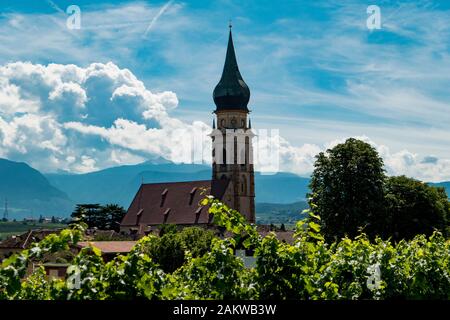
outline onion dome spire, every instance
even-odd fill
[[[220,80],[214,90],[213,95],[214,101],[216,105],[216,111],[227,110],[241,110],[249,112],[247,107],[250,97],[250,91],[247,85],[244,81],[240,73],[237,62],[233,41],[231,27],[231,22],[229,27],[230,27],[228,44],[225,62],[223,72]]]

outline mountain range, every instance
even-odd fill
[[[2,218],[5,210],[4,206],[8,205],[8,214],[10,219],[28,217],[33,216],[38,218],[40,214],[53,215],[63,215],[59,213],[69,213],[73,208],[73,202],[66,193],[53,186],[43,174],[24,163],[15,162],[3,159],[0,159],[0,213]]]
[[[0,158],[0,219],[3,212],[4,202],[7,198],[9,219],[21,219],[25,217],[54,216],[66,217],[70,215],[76,204],[85,203],[96,203],[100,204],[115,203],[127,208],[142,182],[146,183],[200,180],[206,180],[211,178],[211,170],[209,166],[196,164],[176,164],[160,157],[140,164],[119,166],[84,174],[56,173],[44,174],[26,164]],[[296,215],[307,206],[305,200],[308,190],[309,178],[301,177],[295,174],[282,172],[271,175],[266,175],[256,172],[255,179],[257,214],[269,221],[279,213],[283,215]],[[432,185],[444,187],[450,194],[450,182],[440,182]]]
[[[164,159],[159,158],[136,165],[124,165],[84,174],[57,173],[43,174],[26,164],[0,159],[0,200],[8,198],[10,218],[15,218],[47,216],[69,216],[75,205],[81,203],[97,203],[101,204],[116,203],[127,208],[139,187],[141,183],[165,182],[199,180],[206,180],[211,178],[211,168],[205,165],[193,164],[176,164]],[[272,175],[264,175],[257,172],[255,175],[256,203],[266,203],[287,204],[304,201],[308,188],[309,179],[289,173],[279,173]],[[304,203],[299,207],[304,207]]]

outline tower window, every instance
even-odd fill
[[[223,152],[222,164],[226,165],[227,163],[227,155],[226,150],[224,147]]]
[[[239,165],[240,163],[243,167],[244,166],[247,164],[246,153],[246,148],[243,148],[240,153]]]

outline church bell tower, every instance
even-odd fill
[[[220,80],[213,92],[213,96],[216,107],[215,112],[216,118],[213,122],[213,130],[210,135],[212,139],[212,150],[213,166],[212,179],[229,179],[231,193],[224,199],[226,204],[243,214],[250,223],[255,223],[255,208],[254,199],[255,195],[252,139],[254,135],[251,129],[251,123],[248,116],[250,112],[247,106],[250,99],[250,90],[240,74],[236,58],[230,24],[228,44],[223,72]]]

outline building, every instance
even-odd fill
[[[211,223],[211,218],[208,213],[208,208],[199,206],[199,201],[207,195],[213,196],[244,215],[250,223],[255,223],[255,206],[254,202],[255,194],[252,141],[253,135],[250,122],[248,105],[250,98],[250,91],[243,79],[239,70],[234,47],[232,33],[230,25],[229,38],[224,67],[220,80],[213,92],[213,97],[216,107],[214,111],[213,129],[210,135],[212,142],[212,179],[204,181],[195,181],[167,183],[142,184],[134,198],[121,224],[121,231],[133,233],[140,235],[150,232],[157,226],[162,224],[191,225],[207,225]]]
[[[16,253],[18,253],[25,249],[29,249],[33,243],[38,242],[42,240],[47,236],[51,234],[58,233],[62,229],[38,229],[36,230],[30,230],[20,235],[15,236],[11,236],[4,240],[0,242],[0,261]]]

